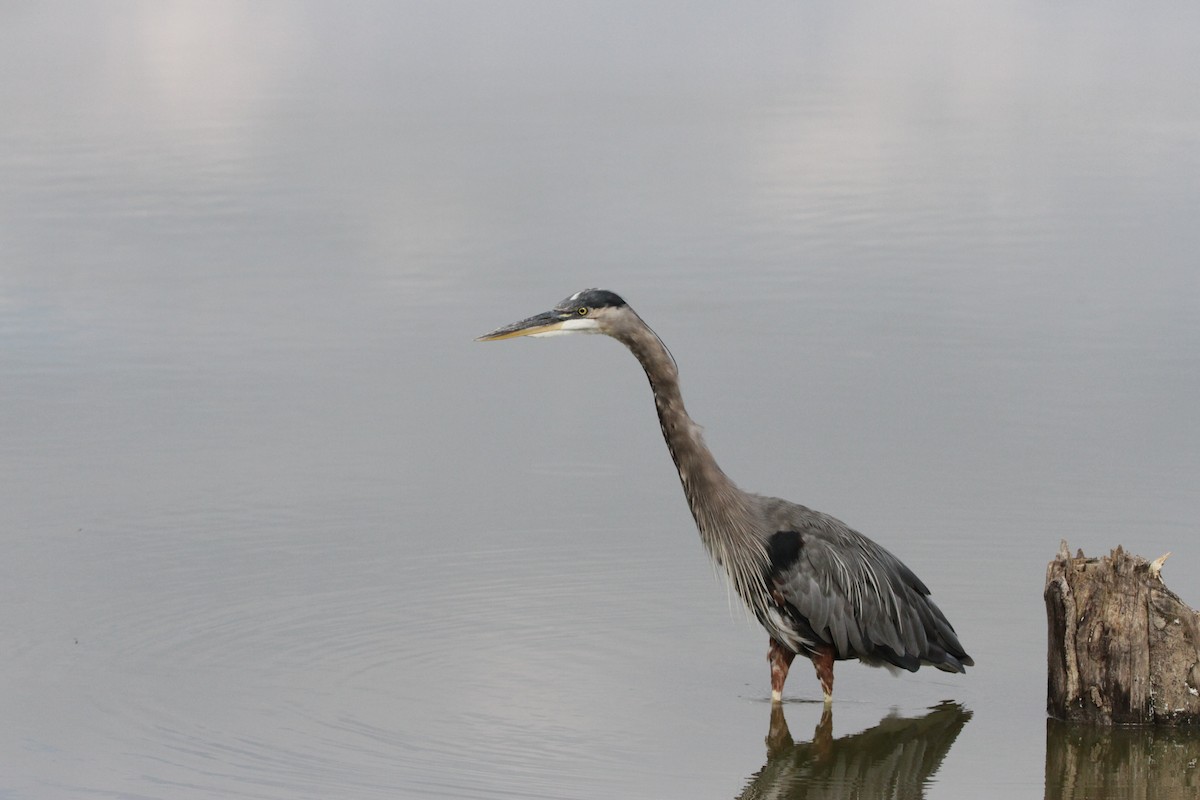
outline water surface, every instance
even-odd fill
[[[1094,555],[1119,544],[1150,558],[1172,550],[1163,577],[1194,607],[1200,462],[1200,155],[1199,18],[1188,3],[1136,9],[1027,5],[987,10],[767,4],[754,10],[612,4],[105,4],[16,6],[0,13],[0,337],[0,623],[7,656],[0,668],[0,795],[23,798],[724,797],[851,792],[886,783],[924,797],[1050,797],[1071,754],[1096,752],[1045,725],[1043,572],[1062,538]],[[824,717],[816,681],[798,664],[779,720],[769,704],[764,636],[730,600],[699,545],[635,361],[603,338],[474,344],[473,337],[590,285],[620,291],[659,332],[679,360],[687,403],[726,471],[743,486],[831,512],[895,550],[929,584],[979,666],[965,675],[902,675],[839,664],[833,714]],[[1159,776],[1115,767],[1114,797]],[[1104,741],[1113,753],[1152,752],[1151,743]]]

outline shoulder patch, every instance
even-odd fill
[[[786,530],[773,533],[768,541],[768,551],[772,572],[782,572],[798,561],[803,544],[800,533],[796,531]]]

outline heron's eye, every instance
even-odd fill
[[[580,316],[586,316],[589,312],[589,308],[580,306],[582,307],[577,308],[577,314]]]

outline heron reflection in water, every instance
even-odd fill
[[[741,490],[720,469],[683,404],[676,361],[656,334],[622,298],[610,291],[591,288],[568,297],[551,310],[495,330],[478,338],[482,341],[581,333],[608,335],[625,345],[640,362],[649,380],[663,434],[704,545],[746,605],[769,634],[769,659],[772,700],[779,703],[792,659],[799,653],[812,660],[827,704],[832,698],[834,661],[856,659],[870,665],[915,671],[924,664],[958,674],[973,664],[945,616],[929,597],[929,589],[912,571],[886,549],[835,518],[794,503]]]
[[[921,717],[888,716],[875,726],[859,733],[833,739],[831,707],[826,706],[811,741],[796,743],[791,737],[781,704],[773,704],[770,731],[767,737],[767,762],[748,782],[738,800],[759,800],[763,798],[808,798],[831,797],[892,798],[896,800],[917,800],[925,796],[925,790],[972,713],[959,705],[947,702],[935,707]]]

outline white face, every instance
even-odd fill
[[[600,333],[598,321],[593,318],[576,317],[565,320],[553,330],[529,334],[530,338],[550,337],[575,333]]]

